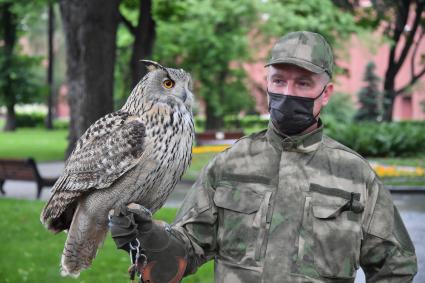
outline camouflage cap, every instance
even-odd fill
[[[289,64],[293,64],[310,71],[314,73],[320,73],[327,72],[330,77],[332,77],[333,67],[333,56],[331,47],[324,37],[317,33],[306,31],[297,31],[289,33],[278,40],[278,41],[274,46],[271,52],[271,58],[269,62],[266,66],[285,63]]]

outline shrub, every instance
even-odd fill
[[[341,106],[344,103],[337,103],[340,107],[333,105],[322,117],[325,127],[325,133],[336,140],[356,151],[363,156],[374,157],[414,156],[418,154],[425,154],[425,121],[408,121],[387,123],[365,122],[359,122],[355,123],[351,122],[354,111],[349,107]],[[267,127],[268,120],[254,115],[248,115],[242,118],[233,115],[224,117],[224,130],[229,130],[242,129],[245,133],[249,133],[253,129],[263,129]],[[195,123],[197,132],[202,132],[205,125],[205,119],[196,116]],[[341,100],[344,100],[344,96],[341,96]]]
[[[341,122],[346,124],[352,122],[354,115],[355,111],[356,111],[353,105],[352,99],[349,94],[341,93],[334,93],[326,106],[322,109],[321,118],[324,120],[329,120]]]
[[[68,129],[69,127],[70,121],[68,120],[60,119],[56,119],[54,120],[53,121],[53,128],[56,129]]]
[[[203,132],[205,128],[205,118],[201,117],[194,117],[195,129],[198,132]]]
[[[40,112],[24,113],[18,113],[20,112],[16,113],[16,119],[17,127],[20,128],[41,128],[45,126],[45,124],[46,114]],[[53,128],[56,129],[68,129],[69,125],[69,121],[68,120],[58,119],[54,119],[53,122]]]
[[[42,113],[39,113],[36,112],[32,113],[16,113],[16,123],[17,127],[43,127],[46,115]]]
[[[379,123],[367,122],[345,124],[339,123],[331,119],[329,125],[325,123],[325,132],[331,137],[354,150],[364,156],[378,156],[382,157],[405,156],[412,156],[425,153],[425,122],[417,122],[413,121],[405,122]]]

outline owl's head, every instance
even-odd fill
[[[181,69],[167,68],[154,61],[146,60],[141,60],[146,66],[149,72],[147,73],[133,90],[125,106],[137,107],[145,101],[152,101],[166,103],[172,107],[181,105],[183,104],[190,112],[194,99],[192,91],[192,80],[190,74]]]

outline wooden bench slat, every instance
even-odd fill
[[[45,178],[41,177],[39,173],[35,161],[30,158],[26,160],[12,159],[0,159],[0,190],[4,195],[4,191],[2,188],[5,180],[11,180],[34,181],[37,183],[37,198],[41,197],[40,196],[41,192],[43,186],[53,186],[58,178]]]
[[[19,180],[36,180],[36,177],[35,177],[33,172],[21,171],[19,171],[19,169],[13,171],[11,170],[5,172],[1,172],[0,175],[0,179]]]

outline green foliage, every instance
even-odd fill
[[[195,116],[194,118],[195,130],[197,132],[201,132],[205,131],[205,118],[199,116]]]
[[[131,91],[130,87],[131,83],[131,80],[129,64],[131,55],[131,43],[127,42],[131,39],[130,34],[126,28],[121,25],[118,27],[117,54],[115,67],[114,74],[114,109],[117,110],[123,106],[125,102]]]
[[[26,0],[14,1],[0,0],[0,20],[3,24],[0,30],[0,40],[2,43],[0,47],[0,105],[7,105],[9,123],[8,130],[14,130],[13,110],[16,103],[20,103],[37,102],[42,101],[46,93],[46,88],[42,82],[39,69],[42,69],[41,62],[41,57],[24,54],[17,44],[20,37],[24,35],[28,29],[28,24],[24,19],[30,19],[29,15],[35,16],[35,11],[40,11],[40,7],[46,3],[45,1],[39,1],[35,2]]]
[[[241,118],[235,115],[230,115],[225,117],[224,122],[224,128],[229,130],[236,129],[250,129],[248,128],[262,129],[267,128],[268,123],[268,119],[261,118],[260,116],[256,115],[247,115]]]
[[[0,104],[18,103],[41,102],[46,94],[46,88],[36,70],[41,65],[41,58],[39,57],[15,54],[10,59],[3,55],[6,53],[3,51],[4,47],[0,47]]]
[[[352,15],[343,12],[333,5],[330,0],[311,0],[302,2],[291,0],[282,1],[274,0],[267,1],[253,0],[219,1],[201,0],[183,0],[175,1],[159,0],[153,2],[153,13],[156,24],[156,40],[153,58],[168,66],[175,66],[186,69],[193,75],[195,82],[195,93],[206,102],[207,122],[213,119],[222,120],[225,115],[236,114],[243,110],[252,110],[253,100],[247,89],[247,75],[242,67],[242,63],[251,61],[252,55],[256,55],[264,48],[269,48],[269,37],[276,38],[290,31],[304,29],[319,32],[337,47],[340,39],[347,38],[350,33],[356,31]],[[118,51],[116,77],[116,104],[121,105],[129,93],[129,71],[128,64],[131,53],[131,45],[134,39],[127,29],[121,24],[118,31]],[[126,0],[121,3],[120,12],[135,25],[137,20],[137,0]]]
[[[381,121],[383,112],[383,98],[382,94],[379,90],[379,85],[380,79],[375,73],[375,65],[373,62],[369,62],[366,67],[363,81],[366,83],[366,86],[361,89],[358,95],[361,106],[359,108],[354,119],[358,120]]]
[[[56,119],[54,120],[53,121],[53,128],[56,129],[65,129],[65,130],[69,129],[70,123],[70,121],[68,120],[60,119]]]
[[[326,125],[330,124],[334,125],[338,123],[339,124],[347,124],[352,122],[355,111],[351,97],[349,94],[339,93],[334,93],[330,99],[328,104],[322,109],[321,114],[321,119],[324,120]]]
[[[18,128],[44,128],[45,124],[46,114],[41,112],[23,113],[17,112],[16,115],[16,124]],[[56,129],[68,129],[69,127],[69,120],[64,120],[57,119],[53,120],[53,128]]]
[[[325,132],[331,137],[354,150],[364,156],[394,157],[395,156],[414,156],[425,153],[425,131],[423,130],[425,126],[425,122],[401,122],[383,123],[361,122],[362,123],[331,125],[325,124]]]
[[[61,277],[59,267],[60,257],[66,237],[66,233],[53,234],[47,231],[39,222],[39,215],[43,205],[42,201],[30,201],[7,199],[0,199],[0,212],[2,216],[0,220],[0,229],[4,232],[0,233],[0,242],[5,244],[0,245],[0,274],[1,282],[19,282],[23,281],[38,282],[73,282],[77,283],[89,282],[93,283],[100,282],[124,282],[128,281],[127,269],[130,264],[128,254],[122,250],[118,250],[109,235],[95,259],[91,268],[82,272],[78,279]],[[200,268],[197,274],[184,279],[183,283],[208,282],[213,282],[213,263],[209,262]],[[174,219],[177,209],[169,208],[164,208],[155,213],[154,218],[163,220],[169,223]]]
[[[345,41],[354,32],[358,32],[359,28],[355,24],[355,20],[352,15],[338,8],[329,0],[307,0],[303,1],[291,0],[271,0],[267,1],[262,1],[262,10],[267,19],[260,29],[265,33],[273,37],[280,36],[290,31],[303,30],[307,30],[320,33],[326,38],[334,49],[340,48]]]
[[[318,0],[300,1],[290,0],[284,1],[272,0],[268,1],[252,0],[223,1],[195,0],[168,1],[164,0],[154,1],[154,15],[157,25],[157,40],[155,46],[155,58],[168,65],[177,65],[184,68],[193,74],[195,81],[196,93],[206,102],[207,122],[212,117],[221,121],[224,115],[236,114],[243,110],[248,110],[252,108],[253,103],[246,86],[246,79],[247,75],[242,67],[242,62],[250,61],[253,54],[257,55],[264,48],[269,48],[269,37],[276,38],[290,31],[304,29],[322,33],[332,43],[337,44],[339,39],[347,38],[350,33],[356,30],[353,18],[350,14],[342,12],[332,4],[331,0]]]
[[[114,103],[115,109],[119,109],[125,102],[131,91],[130,87],[131,85],[131,70],[129,64],[131,56],[134,37],[126,27],[122,24],[119,24],[117,32],[117,52],[114,77]],[[134,25],[136,25],[138,17],[138,1],[134,0],[126,0],[121,2],[119,7],[120,13]]]
[[[30,127],[28,128],[35,127],[43,127],[46,115],[43,113],[17,113],[16,116],[16,123],[17,127]]]
[[[168,65],[177,65],[189,71],[199,83],[195,85],[197,89],[196,93],[206,101],[208,114],[219,119],[225,114],[236,113],[244,109],[249,109],[253,104],[251,97],[248,93],[244,80],[246,75],[241,66],[241,62],[249,58],[247,33],[256,21],[258,14],[256,10],[255,1],[197,1],[193,0],[179,1],[169,1],[161,0],[154,3],[154,16],[157,23],[157,41],[155,45],[155,58]]]

